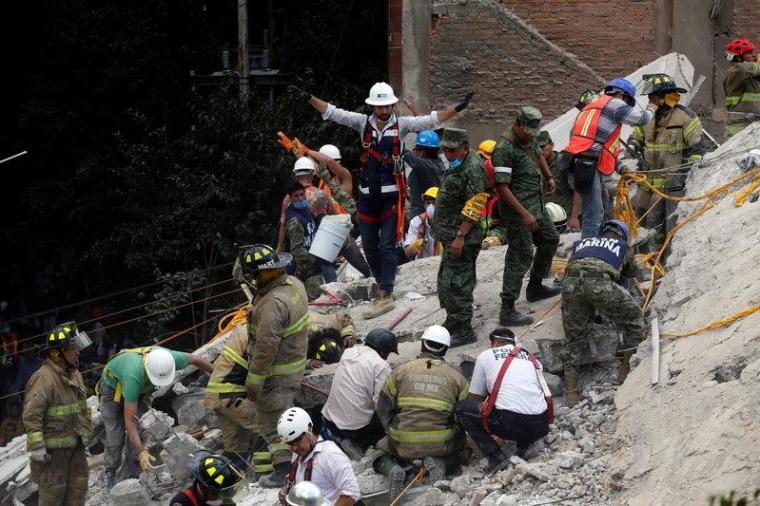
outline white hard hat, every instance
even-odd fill
[[[335,160],[341,160],[341,154],[339,150],[335,145],[330,144],[326,144],[319,148],[319,152]]]
[[[301,173],[308,172],[315,172],[314,164],[310,158],[303,156],[305,157],[298,158],[294,164],[293,173],[297,175]]]
[[[451,339],[449,331],[445,327],[438,325],[432,325],[425,329],[421,338],[422,340],[440,344],[450,348],[451,343]]]
[[[319,488],[312,481],[302,481],[292,486],[286,497],[286,502],[292,506],[326,506],[329,504],[324,498]]]
[[[297,439],[306,432],[310,431],[313,424],[309,414],[301,408],[294,407],[283,412],[278,421],[277,430],[280,437],[286,444]]]
[[[368,98],[365,101],[368,105],[377,106],[391,105],[397,103],[398,99],[395,95],[391,86],[384,82],[378,82],[371,87]]]
[[[152,384],[159,387],[169,385],[174,379],[176,366],[173,355],[168,350],[161,348],[153,348],[147,355],[145,359],[145,367],[147,375]]]

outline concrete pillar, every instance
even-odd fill
[[[409,0],[403,0],[402,19],[402,80],[400,93],[402,98],[410,97],[415,104],[416,112],[423,114],[431,111],[430,94],[430,33],[431,27],[432,5],[431,1]]]
[[[672,44],[673,16],[673,0],[656,0],[657,27],[656,28],[656,50],[658,54],[663,55],[671,52]]]
[[[713,6],[713,0],[673,0],[673,17],[672,50],[686,55],[695,68],[695,77],[701,74],[705,75],[706,79],[696,96],[692,100],[689,106],[698,111],[710,113],[714,104],[713,89],[715,77],[714,72],[714,46],[715,42],[714,27],[714,22],[710,17],[710,13]],[[674,78],[678,81],[681,80],[677,74]]]
[[[388,61],[389,83],[398,94],[402,84],[402,28],[403,24],[402,6],[403,0],[388,0],[388,31],[389,35],[388,42]]]

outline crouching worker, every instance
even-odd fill
[[[287,483],[280,489],[279,498],[281,504],[287,505],[288,494],[293,485],[303,482],[312,482],[321,492],[327,504],[339,506],[349,506],[355,504],[362,496],[349,459],[334,442],[324,440],[313,432],[312,420],[306,411],[300,408],[295,407],[287,410],[280,416],[277,426],[277,431],[281,440],[293,451]]]
[[[243,474],[226,457],[204,450],[191,454],[188,463],[188,468],[194,480],[191,486],[176,494],[170,501],[170,506],[200,506],[235,505],[233,501],[222,497],[231,495],[230,491],[242,480]]]
[[[31,376],[26,386],[26,395],[23,412],[23,423],[27,430],[27,450],[30,456],[31,478],[39,487],[38,505],[42,506],[65,505],[84,505],[88,490],[88,465],[84,448],[91,441],[93,429],[87,405],[87,392],[81,373],[77,370],[80,351],[91,344],[87,334],[77,329],[76,323],[70,322],[57,326],[46,338],[47,358],[42,366]]]
[[[154,469],[151,463],[154,459],[143,445],[137,427],[137,419],[147,411],[147,402],[140,403],[141,396],[145,400],[155,387],[167,386],[173,382],[176,370],[180,370],[190,365],[195,366],[209,374],[213,372],[213,365],[197,355],[174,351],[156,346],[150,346],[141,348],[125,349],[113,357],[105,366],[98,386],[100,411],[103,419],[106,434],[104,460],[106,486],[109,490],[116,484],[116,473],[120,465],[125,441],[125,430],[128,441],[126,452],[126,476],[131,479],[138,476],[137,461],[144,472]]]
[[[623,354],[623,364],[620,371],[621,383],[627,375],[630,359],[636,346],[646,337],[646,326],[642,311],[623,284],[625,278],[636,276],[638,270],[634,257],[634,250],[628,246],[628,228],[622,221],[612,220],[601,225],[599,236],[583,239],[576,244],[566,268],[566,274],[562,287],[562,320],[566,339],[563,351],[565,390],[565,403],[569,406],[575,405],[580,399],[577,366],[585,360],[583,349],[588,349],[586,338],[589,323],[596,312],[610,319],[613,323],[622,328],[624,349],[630,349]]]
[[[451,336],[444,326],[434,325],[427,328],[422,335],[421,352],[416,359],[401,365],[389,374],[378,400],[377,413],[388,434],[376,447],[385,453],[374,461],[373,466],[376,471],[387,476],[390,481],[390,498],[395,499],[401,492],[412,459],[421,459],[430,477],[430,483],[445,479],[446,474],[456,474],[461,468],[461,463],[469,458],[465,435],[453,417],[456,402],[466,399],[468,391],[468,381],[452,367],[445,363],[444,357],[451,343]]]
[[[486,474],[503,469],[509,462],[510,456],[506,455],[492,436],[517,442],[517,456],[526,458],[528,449],[531,444],[548,433],[548,425],[552,422],[553,410],[547,402],[551,395],[543,378],[541,365],[532,354],[516,346],[514,333],[505,327],[498,327],[490,335],[491,349],[482,352],[476,360],[468,399],[458,403],[456,412],[458,420],[488,459]]]
[[[328,399],[322,410],[324,424],[347,455],[354,460],[359,460],[369,446],[375,445],[386,433],[375,411],[379,396],[391,368],[387,361],[390,352],[398,353],[398,338],[390,331],[378,327],[369,332],[364,341],[364,345],[357,345],[345,351],[334,376]]]

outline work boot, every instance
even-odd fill
[[[499,450],[498,452],[490,455],[488,455],[488,463],[483,471],[485,475],[489,475],[493,473],[497,472],[503,469],[509,465],[510,461],[510,457]]]
[[[361,460],[364,455],[364,453],[359,445],[350,439],[346,438],[341,440],[339,445],[343,452],[348,456],[350,460],[357,461]]]
[[[526,299],[530,302],[534,302],[552,297],[561,293],[561,288],[557,287],[548,287],[542,284],[542,280],[531,277],[526,290]]]
[[[446,476],[445,469],[445,464],[442,459],[428,456],[423,459],[423,465],[427,471],[430,480],[430,484],[434,484],[435,482],[445,480]]]
[[[502,301],[502,303],[499,315],[499,324],[503,326],[523,326],[528,325],[534,322],[533,318],[516,310],[514,301]]]
[[[288,478],[290,469],[290,464],[286,463],[282,463],[274,466],[274,471],[264,475],[257,481],[260,487],[267,488],[281,488],[286,482]]]
[[[474,332],[470,325],[468,325],[455,329],[451,334],[451,341],[450,348],[452,348],[475,342],[477,341],[477,337]]]
[[[489,236],[482,240],[481,247],[484,251],[493,247],[501,246],[502,244],[499,238],[495,236]]]
[[[527,461],[536,457],[539,455],[539,451],[535,447],[534,445],[530,444],[522,445],[518,443],[517,447],[518,446],[516,454],[519,457]]]
[[[368,309],[364,311],[362,315],[365,320],[373,319],[382,315],[394,309],[395,305],[394,306],[392,295],[381,289],[379,289],[378,294]]]
[[[634,350],[628,350],[622,353],[622,361],[619,367],[618,373],[618,377],[620,384],[623,384],[627,377],[630,371],[630,361],[635,352]]]
[[[568,407],[572,407],[578,403],[581,399],[579,388],[579,379],[577,369],[573,366],[566,366],[564,370],[564,391],[565,403]]]
[[[114,487],[117,482],[116,470],[106,470],[104,474],[104,479],[106,488],[109,492]]]
[[[397,498],[403,489],[406,474],[403,468],[389,455],[383,455],[376,460],[373,464],[375,471],[386,476],[389,480],[390,487],[389,490],[389,498],[391,502]]]

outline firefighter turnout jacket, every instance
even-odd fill
[[[237,397],[242,397],[246,395],[246,381],[249,369],[248,358],[248,347],[249,339],[247,325],[242,324],[233,328],[221,352],[215,361],[213,372],[209,380],[204,401],[205,406],[212,409],[219,408],[222,400]]]

